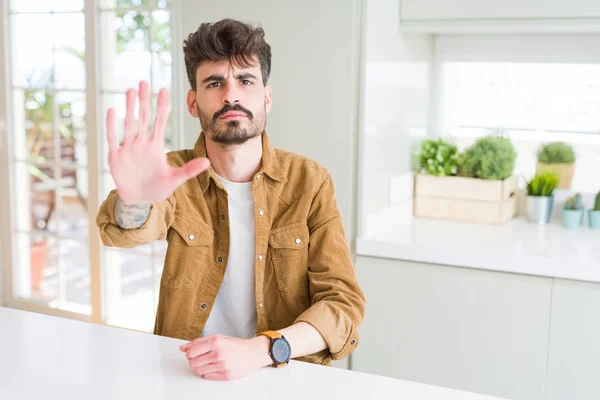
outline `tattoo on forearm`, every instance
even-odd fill
[[[121,199],[118,199],[115,207],[115,215],[118,226],[124,229],[135,229],[141,227],[145,223],[148,218],[150,210],[150,204],[137,204],[127,205],[122,202]]]

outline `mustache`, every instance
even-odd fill
[[[236,111],[244,112],[251,121],[253,119],[253,115],[251,111],[238,104],[233,104],[235,105],[227,105],[220,110],[216,112],[213,116],[213,123],[216,122],[219,117],[227,112]]]

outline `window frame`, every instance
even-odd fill
[[[443,117],[443,103],[442,64],[448,62],[497,62],[520,63],[545,63],[600,64],[600,51],[593,52],[589,49],[600,49],[600,34],[496,34],[492,35],[436,35],[434,39],[434,51],[432,63],[432,85],[431,108],[429,136],[436,137],[442,132],[446,132]],[[489,129],[501,129],[506,127],[491,126],[477,127],[482,130]],[[578,132],[574,130],[570,133],[592,136],[593,132]],[[548,130],[542,132],[555,133],[567,133],[559,130]],[[524,132],[518,129],[513,132]]]
[[[104,200],[101,196],[103,167],[102,144],[104,140],[104,111],[101,106],[102,94],[107,90],[101,90],[101,73],[99,61],[100,47],[100,0],[84,0],[83,12],[85,23],[85,82],[87,146],[88,158],[86,165],[88,182],[88,204],[89,238],[88,244],[90,265],[91,315],[65,310],[36,303],[16,297],[14,289],[16,255],[15,187],[15,175],[14,168],[17,162],[13,153],[13,139],[9,133],[14,125],[12,120],[13,110],[11,69],[12,65],[10,59],[12,43],[10,39],[12,13],[9,8],[9,0],[0,0],[0,21],[2,22],[0,40],[0,179],[5,190],[0,190],[0,220],[9,222],[0,224],[0,305],[25,310],[101,324],[105,324],[106,311],[110,302],[102,267],[102,246],[95,220],[100,204]],[[174,45],[182,42],[180,0],[171,0],[171,5],[167,10],[170,14],[172,52],[171,91],[173,99],[181,98],[186,94],[184,75],[183,57],[174,56],[180,51]],[[184,143],[183,126],[184,108],[179,101],[173,101],[171,109],[172,135],[172,148],[177,149]],[[126,10],[141,11],[152,11],[162,9],[157,7],[127,7]]]

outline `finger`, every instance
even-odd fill
[[[186,343],[180,346],[180,350],[185,351],[191,346],[197,344],[197,343],[201,343],[208,340],[209,337],[200,337]]]
[[[191,368],[196,369],[213,364],[223,363],[219,358],[219,353],[215,351],[211,351],[209,352],[194,358],[188,360]],[[212,371],[205,371],[208,372],[215,372],[216,370]]]
[[[180,346],[180,351],[185,352],[186,352],[189,347],[195,343],[195,341],[192,341]]]
[[[215,363],[208,364],[195,368],[193,368],[196,374],[200,376],[203,376],[207,374],[211,374],[221,372],[225,372],[225,367],[223,362],[217,362]]]
[[[118,146],[116,136],[115,109],[110,108],[107,113],[106,122],[106,127],[107,139],[109,148],[109,152],[114,152],[118,150]]]
[[[209,364],[204,365],[194,368],[194,373],[195,371],[197,376],[198,375],[203,376],[207,374],[213,374],[216,372],[225,372],[225,363],[221,361],[218,362],[216,362]]]
[[[209,353],[213,348],[212,344],[208,342],[204,341],[206,342],[201,342],[193,345],[189,347],[186,351],[186,356],[188,360],[201,356],[201,355]]]
[[[208,373],[202,376],[205,379],[209,380],[222,381],[226,381],[231,379],[231,378],[230,374],[226,371],[222,372]]]
[[[190,179],[196,176],[204,171],[209,168],[210,162],[208,158],[200,157],[202,158],[197,158],[190,161],[181,167],[173,169],[172,180],[176,185],[177,187],[181,185]]]
[[[135,135],[135,113],[136,93],[136,89],[129,89],[126,93],[126,113],[124,125],[124,143],[127,143],[131,141]]]
[[[164,133],[167,124],[169,111],[169,94],[168,90],[162,88],[159,93],[157,103],[157,113],[154,124],[152,134],[152,139],[162,142],[164,141]]]
[[[146,140],[148,136],[148,131],[150,115],[150,101],[149,86],[147,81],[141,81],[139,85],[139,112],[138,135],[138,140]]]

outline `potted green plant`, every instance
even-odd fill
[[[513,171],[517,153],[510,139],[500,136],[489,135],[480,138],[470,147],[465,150],[461,155],[459,159],[460,168],[459,175],[481,179],[492,180],[503,180],[511,177]]]
[[[588,210],[588,223],[590,228],[595,229],[600,229],[600,190],[596,195],[595,197],[594,206],[592,209]]]
[[[574,166],[576,159],[575,153],[571,145],[563,142],[551,142],[542,145],[538,151],[537,158],[536,172],[554,171],[558,178],[558,183],[557,188],[562,189],[570,189],[574,173]]]
[[[568,198],[565,203],[562,212],[562,221],[564,226],[568,228],[578,228],[582,225],[583,221],[584,214],[584,210],[583,206],[581,202],[581,196],[578,192],[576,195]]]
[[[420,151],[418,156],[419,160],[419,165],[422,171],[424,171],[433,176],[451,176],[456,175],[458,168],[458,150],[455,145],[441,138],[437,140],[427,139],[422,141]]]
[[[419,172],[415,177],[413,213],[417,217],[455,220],[474,223],[497,224],[503,223],[514,217],[517,212],[516,192],[518,188],[517,179],[513,174],[516,152],[510,139],[492,134],[476,139],[474,144],[461,154],[453,144],[442,139],[434,140],[428,139],[421,142],[421,150],[419,154]]]
[[[553,206],[553,192],[557,185],[558,181],[556,174],[552,171],[544,171],[546,172],[537,173],[531,181],[527,182],[526,188],[527,194],[527,217],[530,222],[540,224],[545,224],[549,222],[552,214]]]

